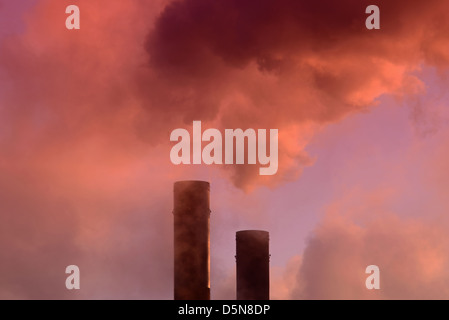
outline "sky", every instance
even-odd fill
[[[381,11],[381,30],[365,29],[365,9],[371,2],[350,0],[332,1],[262,0],[257,3],[238,0],[139,0],[111,2],[76,0],[81,12],[81,30],[67,30],[65,9],[72,1],[36,0],[13,1],[0,1],[0,299],[173,299],[173,182],[180,180],[205,180],[211,182],[211,295],[213,299],[235,299],[235,231],[249,229],[270,231],[271,299],[449,299],[449,239],[448,235],[449,145],[448,107],[449,25],[447,0],[376,2]],[[259,176],[259,165],[173,165],[170,160],[170,132],[177,128],[191,129],[193,120],[201,120],[204,128],[230,129],[234,128],[279,129],[279,171],[273,176]],[[65,289],[65,267],[75,263],[81,270],[81,290]],[[380,267],[381,290],[367,290],[365,268],[373,264]]]

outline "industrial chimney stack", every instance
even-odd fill
[[[237,275],[237,300],[269,300],[269,234],[267,231],[253,230],[246,230],[236,232],[236,253]]]
[[[174,300],[210,300],[210,235],[209,231],[210,225],[210,186],[208,182],[202,181],[180,181],[174,183],[174,296]]]

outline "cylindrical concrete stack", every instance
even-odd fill
[[[269,234],[267,231],[255,230],[245,230],[236,232],[236,253],[237,275],[237,300],[269,300],[269,261],[270,257],[269,252]]]
[[[179,181],[174,184],[174,296],[175,300],[210,300],[210,234],[209,230],[210,226],[210,186],[208,182],[202,181]]]

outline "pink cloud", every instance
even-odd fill
[[[364,6],[347,1],[319,4],[302,1],[262,1],[256,8],[243,1],[180,1],[167,6],[168,1],[102,3],[78,0],[82,15],[82,30],[70,33],[64,26],[66,1],[42,0],[26,14],[26,31],[2,40],[0,53],[2,92],[0,104],[1,246],[6,261],[0,272],[3,298],[156,297],[171,298],[171,208],[171,183],[178,179],[196,176],[211,168],[175,167],[169,163],[169,133],[176,128],[189,126],[193,120],[202,120],[207,126],[219,128],[278,128],[280,132],[280,171],[275,177],[259,177],[255,166],[225,167],[222,175],[240,189],[249,190],[265,185],[273,187],[298,179],[304,169],[315,161],[305,150],[314,136],[329,124],[374,107],[379,96],[391,94],[403,97],[425,91],[424,79],[415,72],[424,65],[432,65],[442,72],[447,66],[446,39],[448,24],[440,14],[447,11],[446,1],[427,1],[425,5],[410,6],[405,1],[381,3],[383,31],[373,35],[363,29]],[[399,220],[385,212],[386,231],[372,221],[358,225],[336,208],[317,229],[302,259],[300,276],[293,297],[365,297],[363,267],[373,256],[382,268],[398,253],[407,258],[383,277],[394,282],[384,297],[396,297],[402,285],[406,287],[408,297],[417,297],[420,290],[430,297],[438,294],[429,285],[446,277],[443,270],[447,260],[440,254],[446,247],[441,231],[435,226]],[[87,289],[78,295],[70,295],[62,286],[65,275],[61,271],[74,260],[84,269]],[[413,265],[412,271],[424,279],[412,285],[398,275],[406,262]],[[288,286],[279,286],[274,295],[282,298],[292,289]],[[255,206],[248,209],[248,216],[256,221],[261,218]],[[381,237],[391,236],[391,242],[375,245]],[[347,258],[347,268],[339,259],[340,254]],[[348,286],[347,291],[337,291],[340,285]],[[388,248],[383,258],[378,252]],[[322,266],[323,258],[331,267]],[[405,230],[392,232],[403,225]]]

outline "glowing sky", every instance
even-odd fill
[[[280,299],[353,298],[449,298],[449,221],[447,217],[449,185],[448,67],[449,63],[449,4],[443,0],[414,1],[376,1],[381,10],[381,30],[368,31],[364,26],[366,2],[351,0],[331,1],[261,0],[256,3],[240,0],[122,1],[77,0],[81,13],[81,30],[71,32],[65,28],[65,8],[72,2],[47,0],[0,2],[0,299],[87,298],[172,299],[173,282],[172,185],[178,179],[203,179],[211,182],[211,298],[235,298],[235,232],[244,229],[262,229],[270,232],[272,298]],[[279,128],[279,172],[274,176],[258,176],[258,166],[173,166],[170,161],[170,132],[177,127],[190,128],[193,120],[200,120],[207,128]],[[65,289],[65,266],[76,263],[81,268],[81,290],[74,292]],[[376,263],[381,269],[381,291],[368,291],[365,287],[365,266]]]

